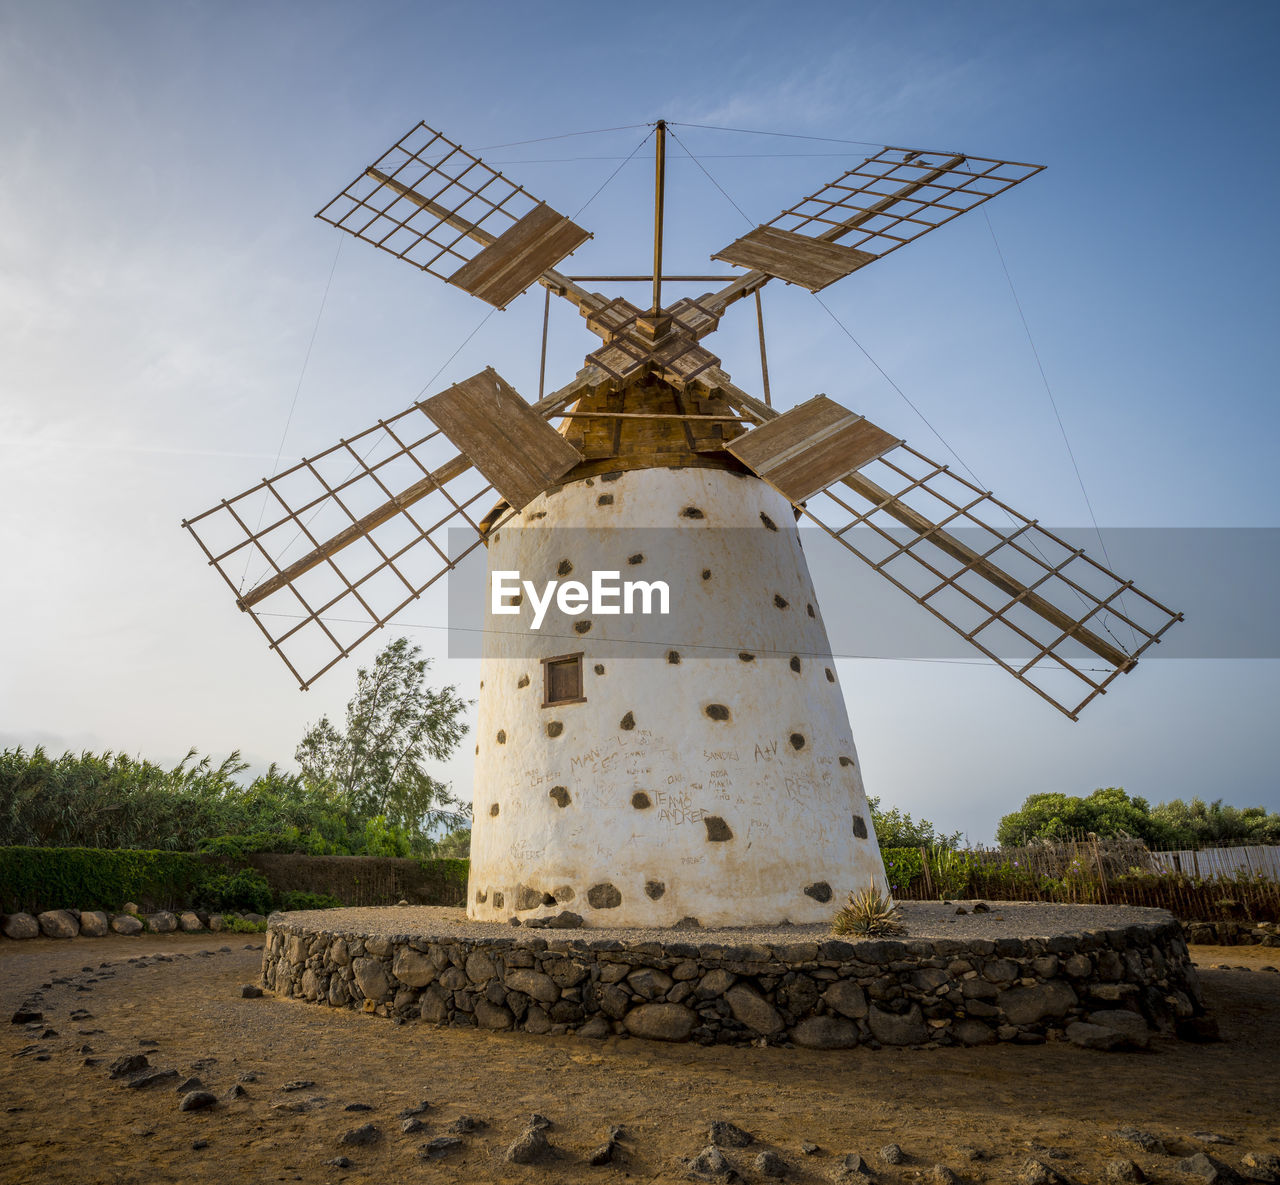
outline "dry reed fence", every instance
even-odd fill
[[[983,848],[950,852],[938,849],[920,849],[920,871],[908,884],[895,887],[895,895],[906,899],[979,898],[1097,904],[1124,904],[1165,908],[1182,920],[1243,919],[1253,921],[1280,921],[1280,847],[1255,845],[1247,847],[1168,851],[1151,850],[1141,841],[1127,838],[1105,839],[1090,836],[1064,840],[1042,841],[1019,847]]]

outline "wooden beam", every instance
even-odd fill
[[[497,236],[473,224],[447,208],[425,197],[374,167],[366,169],[366,174],[402,197],[439,218],[445,223],[462,232],[475,241],[487,247],[497,241]],[[554,269],[547,269],[537,281],[551,291],[566,298],[576,305],[583,316],[596,312],[609,303],[603,296],[588,291]]]
[[[862,474],[854,473],[841,479],[844,485],[919,535],[925,536],[942,551],[1068,635],[1119,670],[1127,672],[1137,661],[1117,647],[1076,622],[1073,617],[1033,591],[920,513],[898,500],[890,493]],[[724,372],[717,369],[708,372],[697,381],[760,423],[778,418],[779,413],[735,386]]]
[[[814,237],[818,241],[832,243],[871,219],[896,202],[911,195],[932,183],[965,160],[964,155],[955,155],[941,165],[876,202],[866,209]],[[753,270],[748,272],[719,292],[702,297],[699,302],[721,316],[728,305],[759,290],[772,277],[763,272]]]
[[[472,468],[471,461],[459,455],[414,483],[403,492],[361,518],[306,555],[238,598],[237,605],[245,611],[288,585],[293,581],[412,505]],[[594,372],[581,373],[570,384],[533,405],[532,410],[544,416],[549,415],[564,403],[588,393],[600,385]]]

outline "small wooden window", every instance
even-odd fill
[[[560,704],[586,702],[583,693],[582,652],[542,659],[544,671],[544,707]]]

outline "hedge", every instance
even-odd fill
[[[297,908],[302,896],[320,894],[348,905],[391,905],[403,898],[416,904],[457,905],[465,903],[469,861],[454,859],[423,860],[383,857],[334,857],[257,853],[234,859],[216,855],[127,849],[48,848],[0,846],[0,913],[35,912],[59,908],[118,910],[126,900],[147,909],[216,906],[230,889],[232,879],[254,870],[277,908]]]
[[[0,847],[0,913],[31,912],[60,908],[117,910],[128,900],[150,908],[171,908],[189,903],[205,876],[207,865],[198,855],[189,853],[125,849]]]

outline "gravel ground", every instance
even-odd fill
[[[575,930],[535,929],[468,920],[463,908],[401,906],[302,911],[282,915],[288,922],[308,930],[394,937],[513,938],[518,941],[579,939],[584,941],[615,940],[625,943],[672,942],[782,945],[823,940],[833,936],[828,926],[820,924],[698,929],[586,928]],[[985,913],[973,913],[974,902],[911,902],[900,903],[907,939],[1041,937],[1164,922],[1172,916],[1163,910],[1126,906],[1067,905],[1037,902],[997,902]],[[961,907],[969,911],[962,916],[956,912]]]

